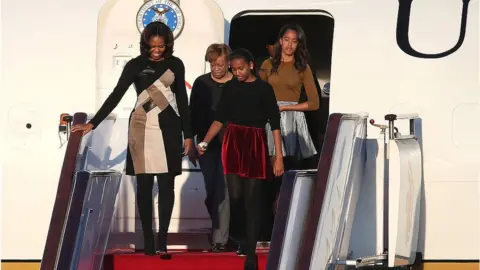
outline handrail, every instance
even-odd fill
[[[316,234],[317,226],[312,224],[314,217],[319,217],[322,208],[323,198],[325,192],[334,151],[334,147],[338,133],[341,121],[354,115],[348,115],[335,113],[330,116],[328,121],[327,130],[320,157],[315,184],[312,190],[313,194],[310,209],[312,212],[307,220],[306,227],[307,233],[302,234],[311,236]],[[266,270],[277,270],[279,266],[282,249],[282,244],[285,239],[285,233],[289,213],[290,201],[294,187],[294,181],[287,181],[282,183],[272,236],[267,266]],[[307,262],[309,263],[313,246],[316,237],[308,237],[303,239],[302,250],[299,256],[299,262],[304,261],[306,250],[309,253]],[[318,225],[318,218],[316,223]]]
[[[110,230],[114,216],[116,200],[122,177],[122,173],[112,170],[103,170],[99,171],[77,171],[74,178],[75,184],[71,200],[72,202],[67,219],[64,237],[61,242],[70,244],[61,250],[61,255],[58,260],[57,269],[68,269],[72,270],[81,269],[88,269],[97,270],[101,269],[102,264],[109,237]]]
[[[408,119],[406,120],[413,119],[418,119],[420,118],[419,114],[415,113],[411,113],[413,114],[396,114],[396,118],[397,120],[401,120]]]
[[[305,232],[304,231],[297,267],[298,270],[308,270],[310,266],[312,252],[315,242],[315,237],[322,209],[329,176],[331,168],[335,145],[339,131],[339,127],[342,121],[345,120],[345,114],[333,113],[329,118],[324,142],[320,156],[320,159],[318,167],[313,197],[310,208],[310,214],[307,220]]]
[[[72,189],[72,182],[76,166],[76,161],[82,138],[82,132],[73,132],[70,137],[67,146],[58,184],[57,192],[51,218],[43,255],[40,270],[54,270],[58,255],[58,254],[62,232],[67,214],[68,205]],[[86,123],[87,119],[87,113],[74,113],[73,125]]]
[[[287,223],[295,222],[292,217],[292,212],[300,209],[292,209],[292,204],[294,203],[295,199],[294,195],[296,186],[299,186],[299,179],[310,176],[314,178],[316,174],[316,170],[294,170],[292,171],[288,171],[284,174],[280,194],[278,208],[275,220],[269,254],[267,261],[266,270],[277,270],[282,263],[282,256],[285,256],[285,249],[292,247],[287,245],[287,242],[291,242],[292,235],[287,235],[288,228],[289,224]],[[310,204],[309,198],[313,198],[312,193],[314,182],[312,178],[311,185],[310,195],[304,193],[301,196],[305,199],[306,204]],[[295,234],[295,230],[289,232]],[[309,211],[308,208],[302,210]],[[299,233],[303,236],[303,231]],[[297,211],[294,215],[298,214]]]

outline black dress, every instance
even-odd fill
[[[183,139],[192,138],[190,115],[188,100],[185,84],[185,70],[183,62],[179,58],[172,56],[161,61],[152,61],[144,56],[139,56],[127,62],[116,86],[97,113],[90,122],[96,128],[113,110],[118,104],[129,87],[133,82],[137,95],[137,101],[135,107],[130,116],[126,165],[126,175],[169,173],[175,175],[181,174],[181,166],[183,155]]]

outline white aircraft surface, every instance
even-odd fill
[[[114,88],[125,62],[139,54],[140,30],[144,19],[162,20],[175,29],[175,55],[182,59],[186,68],[186,84],[189,91],[196,77],[210,71],[204,60],[205,49],[212,43],[225,42],[233,48],[244,47],[259,57],[266,55],[264,33],[278,30],[286,21],[295,21],[303,27],[307,36],[308,47],[322,91],[322,101],[329,106],[329,114],[340,113],[347,115],[339,131],[334,156],[338,155],[328,177],[345,181],[330,181],[325,195],[310,266],[376,256],[388,249],[388,265],[392,266],[402,260],[409,262],[421,253],[424,269],[471,269],[479,266],[480,242],[480,141],[477,137],[480,131],[479,42],[479,0],[245,0],[241,1],[219,0],[144,1],[140,0],[64,0],[32,1],[3,0],[1,7],[1,59],[2,79],[0,105],[2,121],[2,165],[0,177],[2,181],[2,219],[1,250],[2,266],[20,266],[32,259],[38,267],[43,255],[67,143],[67,133],[58,131],[61,113],[85,112],[91,117]],[[175,207],[170,228],[171,233],[201,234],[209,230],[210,222],[207,211],[203,208],[204,192],[202,176],[197,167],[184,160],[184,173],[177,178]],[[123,172],[128,117],[137,98],[132,86],[107,121],[91,135],[90,145],[108,145],[109,149],[98,147],[98,166]],[[123,233],[135,233],[136,213],[133,178],[125,177],[121,184],[113,220],[111,241]],[[390,138],[389,122],[383,118],[388,114],[399,115],[395,123],[399,133]],[[355,138],[363,139],[365,156],[355,157]],[[147,14],[152,6],[171,8],[165,14]],[[327,235],[331,227],[344,232],[340,238],[335,234]],[[417,130],[409,138],[409,123],[413,123]],[[370,119],[384,126],[383,130],[368,123]],[[335,188],[345,192],[336,198]],[[388,172],[380,168],[390,163]],[[348,228],[338,229],[342,221]],[[285,265],[299,261],[281,261]],[[358,158],[363,161],[352,167]],[[356,171],[362,173],[350,178]]]

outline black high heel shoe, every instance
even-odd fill
[[[168,253],[166,246],[164,246],[158,249],[157,250],[157,254],[161,255],[160,256],[160,259],[166,260],[170,260],[172,257],[172,255]]]
[[[256,255],[254,258],[248,258],[245,260],[244,269],[245,270],[258,270],[258,259]]]

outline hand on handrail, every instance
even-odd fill
[[[82,136],[84,136],[90,132],[93,128],[93,124],[89,123],[85,124],[77,124],[72,126],[71,130],[72,134],[74,132],[80,131],[84,131],[83,132]]]

